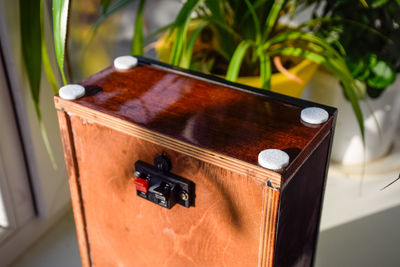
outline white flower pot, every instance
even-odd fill
[[[338,115],[332,152],[332,159],[337,162],[343,164],[356,164],[363,163],[364,160],[369,161],[375,160],[385,155],[389,152],[395,138],[400,138],[395,134],[400,121],[400,77],[376,99],[371,99],[360,101],[364,117],[366,144],[364,157],[364,148],[358,124],[350,103],[345,98],[338,79],[329,73],[322,71],[318,71],[311,80],[303,97],[309,100],[338,108]]]

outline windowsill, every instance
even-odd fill
[[[400,214],[400,205],[396,208],[392,209],[321,232],[319,242],[315,267],[322,266],[327,267],[332,266],[355,267],[360,266],[396,266],[396,263],[400,262],[400,256],[397,252],[397,245],[400,241],[400,232],[396,230],[398,218]],[[36,243],[10,266],[17,267],[76,267],[81,266],[79,253],[72,211],[70,209],[67,214],[60,220]],[[378,265],[373,264],[379,261]],[[376,227],[377,224],[382,227]]]
[[[400,138],[397,139],[389,155],[370,163],[365,166],[364,175],[362,180],[363,166],[343,166],[331,164],[329,170],[322,215],[321,226],[322,231],[335,227],[396,207],[400,206],[400,180],[383,190],[381,189],[395,179],[400,174]],[[398,136],[400,135],[400,131],[398,131]]]
[[[74,267],[81,266],[80,257],[72,211],[70,208],[68,212],[35,243],[10,266],[17,267],[55,267],[53,266],[62,267]]]

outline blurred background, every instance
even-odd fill
[[[323,54],[327,49],[324,42],[318,49],[305,42],[297,44],[290,40],[279,47],[299,48],[306,47],[348,67],[352,86],[348,90],[342,73],[333,71],[324,60],[318,64],[293,57],[293,53],[282,59],[271,57],[273,73],[270,82],[260,81],[260,67],[254,67],[252,73],[247,73],[249,62],[243,61],[243,67],[236,70],[241,82],[261,87],[284,88],[303,86],[294,96],[340,108],[326,190],[315,266],[400,266],[400,256],[396,248],[400,238],[397,223],[400,219],[400,182],[381,190],[400,175],[400,112],[399,49],[393,50],[400,42],[399,27],[400,17],[398,1],[376,1],[340,1],[342,6],[334,1],[295,1],[295,6],[288,6],[279,20],[280,25],[293,28],[306,24],[304,34],[314,34],[339,52]],[[29,1],[0,1],[1,86],[0,105],[0,250],[0,266],[81,266],[57,121],[52,99],[53,93],[45,68],[38,71],[42,81],[39,94],[41,117],[38,121],[35,103],[32,99],[31,82],[25,66],[24,46],[34,46],[22,40],[20,18],[26,14],[21,9],[21,3],[30,11]],[[86,0],[82,1],[70,1],[68,36],[66,44],[64,69],[68,82],[77,82],[109,66],[117,56],[131,54],[136,17],[140,1],[107,1]],[[184,3],[180,0],[148,0],[143,10],[143,35],[147,37],[164,26],[174,22]],[[209,46],[224,46],[207,38],[207,25],[197,44],[204,47],[196,49],[189,66],[193,69],[223,75],[230,67],[217,65],[210,55],[220,52],[221,61],[230,61],[234,52],[225,59],[221,51],[214,52]],[[48,50],[50,68],[57,69],[57,58],[52,40],[52,1],[44,1],[42,22],[45,42]],[[166,37],[162,33],[149,38],[144,42],[144,55],[153,58],[162,58],[166,50],[170,54],[173,46],[164,40],[165,48],[160,48],[160,40]],[[358,120],[351,101],[351,93],[353,88],[362,113]],[[251,23],[243,23],[236,31],[251,39]],[[116,2],[123,4],[116,12],[105,12]],[[54,78],[57,85],[62,83],[62,76],[57,71]],[[318,17],[330,18],[327,28]],[[254,74],[259,81],[248,81],[247,77]],[[360,119],[363,123],[364,137],[360,134]],[[344,24],[335,23],[337,18],[343,18]],[[276,29],[276,36],[287,29]],[[43,139],[43,128],[49,140]],[[48,143],[53,151],[49,156]],[[271,47],[271,55],[277,48]]]

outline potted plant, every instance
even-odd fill
[[[358,102],[357,93],[359,85],[351,74],[347,66],[343,51],[336,49],[339,45],[335,43],[329,43],[325,38],[315,34],[313,27],[318,21],[331,19],[325,17],[321,17],[313,19],[294,27],[280,23],[282,18],[295,14],[298,9],[307,5],[306,1],[268,0],[246,0],[242,1],[228,0],[219,1],[209,0],[187,0],[182,6],[174,22],[161,28],[153,34],[144,38],[143,29],[143,12],[146,0],[140,0],[136,16],[134,35],[132,42],[132,55],[144,55],[145,40],[163,32],[167,32],[167,37],[173,40],[169,57],[169,63],[183,67],[205,70],[214,74],[225,76],[227,80],[236,81],[241,76],[255,76],[261,88],[268,90],[275,90],[274,77],[274,72],[278,72],[292,85],[284,85],[283,90],[293,88],[295,84],[305,85],[311,74],[303,75],[298,70],[303,65],[311,65],[310,61],[323,66],[331,71],[342,83],[346,96],[350,101],[357,118],[362,134],[364,129],[361,112]],[[65,84],[64,66],[69,7],[69,1],[54,0],[52,8],[55,51],[59,68]],[[108,16],[132,0],[100,1],[100,17],[96,27]],[[22,12],[33,20],[38,20],[41,14],[31,14],[25,8]],[[32,49],[32,40],[26,40],[23,44],[31,53],[40,53]],[[41,50],[40,39],[31,35],[26,35],[32,38],[36,49]],[[29,76],[38,73],[31,70],[41,65],[39,61],[37,65],[27,64]],[[204,44],[203,48],[195,47],[199,42]],[[29,23],[26,23],[26,32],[30,32]],[[38,107],[38,97],[32,98]],[[37,0],[31,3],[38,5],[41,1]],[[38,92],[37,88],[32,90],[36,96]],[[46,55],[46,49],[42,49],[42,55]],[[26,57],[25,62],[29,63],[30,59]],[[38,28],[39,36],[42,31]],[[211,41],[206,39],[211,36]],[[38,85],[32,84],[33,88]]]
[[[322,11],[322,16],[337,20],[318,24],[313,28],[316,32],[332,42],[339,42],[346,52],[345,59],[351,73],[360,85],[358,95],[364,115],[365,133],[365,144],[357,128],[355,119],[351,112],[350,104],[342,93],[340,82],[327,71],[319,71],[310,83],[310,96],[311,100],[338,107],[339,111],[336,134],[332,154],[332,158],[336,161],[343,164],[351,164],[374,160],[387,154],[396,136],[396,132],[400,118],[400,82],[397,78],[400,71],[400,27],[400,5],[398,1],[367,1],[363,6],[362,2],[354,5],[354,1],[333,1],[327,0]],[[316,10],[323,2],[318,0]]]
[[[160,59],[181,67],[192,69],[223,76],[228,80],[263,88],[299,98],[308,81],[312,76],[318,64],[322,64],[342,75],[350,91],[354,91],[356,86],[352,82],[343,63],[341,55],[329,44],[322,38],[314,35],[311,30],[309,21],[297,27],[292,27],[278,23],[282,17],[292,15],[303,5],[297,1],[233,1],[189,0],[183,6],[174,23],[165,28],[167,32],[155,43]],[[142,17],[138,8],[138,18]],[[137,25],[142,24],[137,21]]]
[[[154,44],[158,58],[162,61],[172,63],[184,68],[188,68],[210,74],[222,76],[228,75],[228,68],[236,48],[239,44],[247,39],[249,43],[248,47],[243,49],[244,54],[236,82],[256,87],[262,87],[259,58],[257,49],[261,49],[261,42],[265,45],[264,51],[277,49],[288,45],[292,46],[302,46],[305,40],[285,39],[274,41],[274,37],[279,33],[283,35],[293,31],[289,26],[280,25],[276,22],[283,16],[295,11],[290,7],[284,6],[270,26],[263,22],[272,8],[267,1],[256,5],[250,1],[243,1],[235,7],[233,1],[221,1],[217,3],[213,1],[206,1],[203,5],[199,4],[193,10],[189,19],[187,33],[188,46],[186,50],[173,56],[171,54],[177,30],[168,29]],[[315,62],[300,57],[275,55],[270,57],[271,73],[269,84],[264,85],[272,91],[295,97],[300,97],[306,85],[318,66]],[[260,44],[257,48],[257,38],[261,38],[261,33],[266,32],[269,26],[271,30],[270,37],[273,44],[269,44],[266,36],[264,41],[259,40]],[[256,30],[250,30],[253,26]],[[259,30],[259,36],[256,35]]]

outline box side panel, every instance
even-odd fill
[[[84,267],[90,266],[90,257],[87,237],[86,232],[86,221],[84,215],[84,208],[82,202],[80,186],[79,181],[79,172],[75,155],[75,149],[73,143],[72,128],[71,130],[70,117],[66,113],[61,111],[57,111],[58,118],[59,122],[60,130],[64,153],[65,161],[69,179],[69,184],[72,203],[73,210],[77,233],[82,265]]]
[[[251,177],[237,174],[163,147],[91,122],[83,120],[78,116],[71,117],[77,162],[79,167],[80,183],[92,263],[96,266],[258,266],[261,239],[260,234],[263,230],[264,202],[266,193],[264,184],[258,183]],[[176,204],[170,211],[136,196],[136,192],[132,177],[135,162],[139,160],[152,163],[155,156],[164,151],[170,158],[173,166],[171,172],[193,181],[196,189],[195,207],[186,208]]]
[[[274,260],[274,266],[311,266],[315,251],[316,241],[321,213],[322,201],[323,194],[326,177],[326,170],[329,154],[330,143],[332,134],[328,134],[325,138],[314,152],[310,156],[300,168],[288,184],[281,191],[275,251]]]

